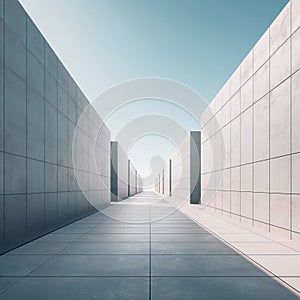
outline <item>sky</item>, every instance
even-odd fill
[[[102,92],[119,83],[141,77],[156,77],[174,80],[190,87],[202,96],[206,101],[210,102],[289,0],[19,0],[90,101],[98,97]],[[161,114],[166,109],[153,100],[152,106],[140,104],[113,116],[107,122],[112,132],[112,137],[115,138],[122,127],[132,119],[132,112],[142,115],[153,111],[157,114],[157,107],[161,108]],[[180,123],[188,130],[193,130],[198,126],[188,117],[182,117]],[[149,171],[148,164],[143,157],[135,154],[136,162],[146,173]],[[166,159],[174,149],[169,144],[169,150],[162,155]],[[178,111],[170,109],[168,113],[178,119]],[[152,140],[148,145],[145,139],[144,152],[151,148]],[[141,140],[139,140],[139,151],[132,149],[133,153],[141,152]],[[149,150],[146,156],[152,156]]]

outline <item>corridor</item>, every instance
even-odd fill
[[[225,244],[191,220],[178,210],[173,211],[165,199],[153,192],[144,192],[125,200],[111,205],[102,212],[96,213],[18,248],[0,257],[0,299],[50,299],[64,300],[101,299],[234,299],[297,299],[297,297],[253,265]]]

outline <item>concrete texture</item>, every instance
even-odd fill
[[[0,253],[10,249],[59,227],[78,219],[95,211],[93,206],[87,201],[77,183],[74,173],[72,157],[72,145],[74,132],[80,115],[88,106],[88,101],[25,11],[17,0],[0,1],[0,28],[1,32],[0,45],[0,167]],[[101,176],[109,179],[109,150],[110,134],[108,129],[104,126],[99,130],[104,138],[98,148],[102,145],[99,155],[102,161]],[[109,184],[100,187],[96,181],[91,180],[89,185],[84,189],[102,193],[99,199],[103,204],[109,202]],[[95,173],[91,166],[92,157],[86,154],[79,169],[88,178],[92,178]],[[86,139],[93,136],[91,125],[95,120],[91,106],[87,111],[87,122],[84,134]]]
[[[112,197],[111,201],[118,201],[124,199],[128,197],[128,159],[127,155],[119,144],[118,142],[111,142],[111,187]]]
[[[297,183],[299,179],[297,169],[297,158],[299,150],[299,92],[300,74],[299,55],[300,35],[299,20],[300,10],[299,1],[291,0],[264,34],[214,99],[202,116],[203,136],[201,147],[203,162],[201,171],[202,187],[202,202],[208,205],[213,212],[292,238],[299,238],[299,230],[298,221],[294,219],[299,209],[298,201],[293,201],[298,195]],[[224,147],[219,147],[218,143],[224,141]],[[213,151],[220,153],[213,158]]]
[[[272,276],[276,276],[276,280],[295,293],[299,298],[300,292],[300,282],[299,278],[300,274],[299,270],[300,262],[300,246],[298,242],[276,235],[278,233],[268,232],[258,227],[249,227],[248,224],[239,222],[240,221],[227,218],[223,218],[219,215],[213,214],[203,207],[197,205],[197,207],[185,204],[179,210],[219,238],[242,255],[250,259],[252,263],[256,264],[268,274],[272,274]]]
[[[136,195],[137,193],[141,193],[143,190],[143,182],[142,178],[135,168],[134,166],[130,160],[128,160],[128,197]]]
[[[155,190],[167,196],[171,193],[174,199],[189,200],[193,204],[199,204],[201,200],[201,192],[200,194],[201,180],[200,174],[201,166],[201,135],[200,131],[192,131],[187,136],[180,146],[178,151],[173,156],[166,167],[161,173],[157,182],[158,186]]]
[[[227,245],[179,211],[175,211],[167,217],[152,223],[151,221],[166,215],[161,206],[155,206],[160,196],[145,192],[132,198],[110,206],[115,212],[110,219],[100,213],[92,215],[56,231],[6,254],[0,257],[0,299],[57,299],[192,299],[241,299],[297,299],[299,298],[277,282],[275,276],[269,276]],[[131,224],[118,221],[119,216],[127,216],[132,220]],[[134,204],[145,202],[149,204],[139,205]]]

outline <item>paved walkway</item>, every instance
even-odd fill
[[[162,200],[153,193],[144,193],[109,207],[105,212],[113,217],[113,219],[100,213],[92,215],[23,246],[0,257],[0,299],[46,299],[66,300],[105,299],[198,299],[281,299],[299,299],[218,239],[178,211],[166,216],[171,209],[159,204]]]

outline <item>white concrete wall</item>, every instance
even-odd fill
[[[188,200],[192,202],[199,203],[200,201],[200,162],[199,158],[200,140],[200,132],[190,132],[183,141],[178,150],[173,156],[171,160],[172,161],[171,170],[171,176],[172,198],[181,201]],[[168,197],[170,194],[170,166],[169,161],[163,170],[159,175],[158,181],[160,181],[158,189],[156,183],[156,191]]]
[[[202,200],[217,213],[288,236],[296,237],[300,232],[300,191],[299,187],[300,165],[300,49],[300,0],[291,0],[246,57],[211,103],[209,107],[202,116],[203,133],[202,144]]]
[[[138,180],[137,193],[139,193],[143,192],[143,181],[141,175],[138,174]]]
[[[134,196],[134,195],[143,191],[143,183],[142,179],[140,175],[136,170],[136,169],[130,160],[128,160],[129,164],[128,181],[128,196]]]
[[[118,201],[124,199],[128,197],[128,159],[127,155],[117,141],[112,141],[111,144],[111,193],[112,201]]]

